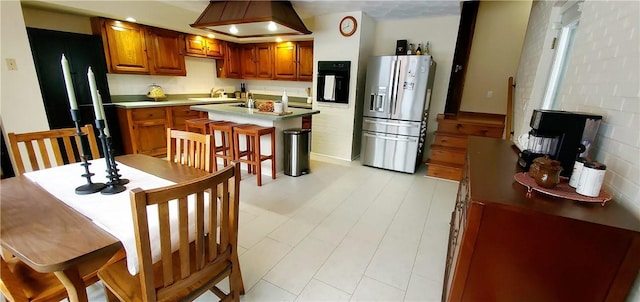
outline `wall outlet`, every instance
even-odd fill
[[[493,96],[493,91],[487,91],[486,96],[486,98],[492,98]]]
[[[15,59],[11,58],[7,58],[6,60],[7,68],[9,71],[16,71],[17,69],[17,64]]]

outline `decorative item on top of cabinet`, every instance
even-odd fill
[[[273,76],[273,57],[271,43],[259,43],[257,44],[245,44],[241,46],[241,69],[242,71],[241,76],[246,79],[250,78],[265,79],[271,79]]]
[[[144,26],[138,24],[101,18],[91,18],[93,35],[101,35],[108,69],[108,72],[115,73],[149,74],[150,70],[147,54],[146,31]]]
[[[274,49],[275,49],[274,72],[274,78],[278,80],[289,80],[312,81],[313,77],[313,41],[303,41],[299,42],[284,42],[275,44]]]
[[[185,39],[186,55],[190,56],[201,57],[205,57],[223,59],[224,51],[224,42],[219,40],[204,37],[195,35],[185,35]]]
[[[101,35],[103,42],[105,55],[109,73],[142,74],[171,75],[186,76],[186,70],[184,58],[184,35],[178,32],[127,22],[97,17],[91,19],[93,35]]]
[[[216,72],[218,78],[241,78],[241,46],[235,43],[227,42],[226,47],[224,54],[224,59],[216,59]]]

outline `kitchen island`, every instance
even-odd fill
[[[189,107],[192,110],[206,112],[210,120],[222,120],[240,123],[248,123],[268,127],[276,127],[276,170],[278,173],[283,171],[284,149],[283,129],[302,128],[302,118],[308,116],[320,113],[318,110],[313,110],[288,107],[290,114],[282,115],[278,115],[271,112],[261,112],[257,109],[243,107],[243,104],[217,104],[215,105],[198,105]],[[270,150],[270,138],[263,136],[260,141],[262,151],[266,153]],[[270,173],[270,162],[263,162],[262,172],[266,173]],[[244,148],[244,141],[240,140],[240,148]]]

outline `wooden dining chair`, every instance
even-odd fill
[[[202,134],[172,129],[168,127],[167,132],[167,159],[172,162],[183,164],[209,172],[211,172],[211,136],[206,134]]]
[[[102,268],[97,274],[104,284],[108,301],[191,301],[207,291],[211,291],[224,301],[239,301],[239,297],[244,291],[237,252],[240,172],[239,163],[235,163],[215,173],[193,180],[161,188],[146,190],[136,188],[130,192],[131,203],[140,273],[132,276],[129,272],[125,261],[120,261]],[[161,259],[156,264],[152,262],[149,220],[159,221],[159,242],[152,243],[160,248]],[[230,292],[226,294],[215,285],[222,280],[228,276]],[[176,252],[172,252],[172,237],[179,241]],[[170,217],[175,217],[175,221],[171,221]]]
[[[8,133],[8,138],[15,161],[18,176],[27,171],[25,167],[25,161],[30,164],[30,171],[34,171],[54,166],[58,166],[81,161],[81,140],[76,134],[76,128],[65,128],[52,130],[17,134],[15,133]],[[87,135],[89,150],[87,150],[92,159],[101,158],[92,124],[89,124],[81,128],[81,131]],[[26,153],[22,152],[19,146],[23,146]]]
[[[16,257],[11,257],[6,259],[0,257],[0,291],[7,301],[20,302],[36,301],[45,302],[57,302],[69,297],[65,287],[54,273],[41,273],[34,270]],[[86,273],[81,277],[86,287],[95,283],[99,280],[97,274],[98,268],[104,264],[101,259],[97,259],[86,267]],[[106,263],[108,264],[124,259],[125,254],[122,248]]]

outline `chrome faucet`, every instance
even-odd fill
[[[216,89],[215,87],[211,89],[210,93],[210,97],[213,98],[214,98],[216,94],[220,94],[218,95],[225,93],[224,88]]]

